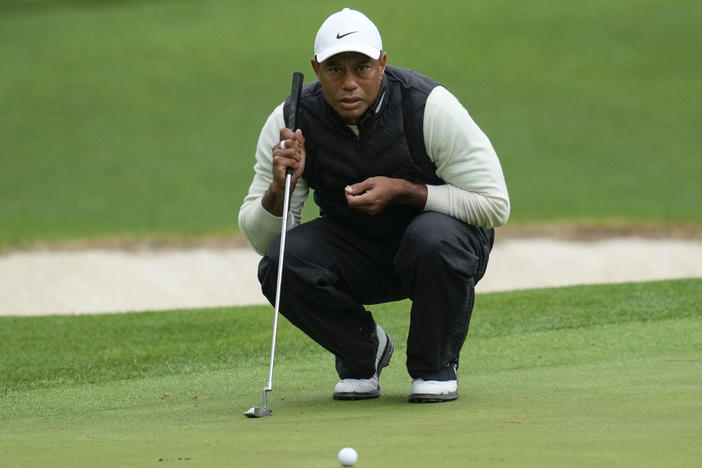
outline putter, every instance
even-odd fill
[[[268,404],[268,392],[272,391],[273,387],[273,376],[276,341],[279,312],[280,293],[282,284],[283,263],[289,205],[290,199],[290,190],[292,174],[292,170],[288,169],[286,173],[284,201],[280,241],[275,301],[274,308],[274,316],[268,380],[267,384],[263,389],[263,407],[252,407],[243,414],[250,418],[259,418],[272,415],[272,411]],[[294,132],[296,129],[296,125],[300,95],[303,82],[303,74],[299,72],[295,72],[292,79],[291,102],[292,107],[290,122],[288,122],[288,128]]]

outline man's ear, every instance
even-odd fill
[[[387,60],[387,54],[383,52],[379,60],[379,65],[381,69],[381,75],[383,71],[384,72]]]
[[[312,58],[314,59],[311,59],[311,64],[315,74],[316,75],[318,79],[319,77],[320,66],[319,62],[317,62],[316,58]]]

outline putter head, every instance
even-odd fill
[[[272,410],[268,408],[264,407],[252,407],[244,413],[245,416],[251,418],[259,418],[273,415],[272,414]]]

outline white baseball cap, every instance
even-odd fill
[[[379,31],[373,22],[361,12],[345,8],[341,11],[333,14],[327,18],[321,26],[316,36],[314,47],[316,61],[321,63],[333,55],[343,52],[358,52],[366,55],[374,59],[379,59],[382,52],[382,41]]]

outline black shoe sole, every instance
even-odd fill
[[[367,393],[340,392],[333,394],[333,399],[342,401],[363,400],[378,398],[381,393],[379,388],[377,392]]]
[[[452,392],[445,394],[412,394],[408,396],[408,401],[412,403],[439,403],[444,402],[453,401],[457,400],[458,396],[458,392]]]

